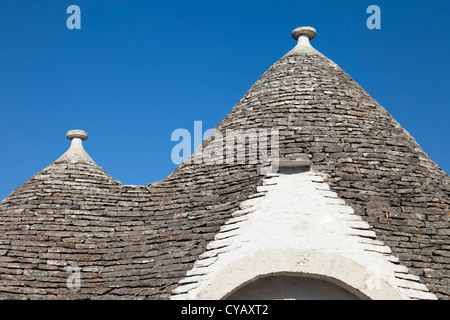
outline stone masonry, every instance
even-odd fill
[[[62,157],[36,175],[0,203],[0,299],[169,299],[179,284],[223,226],[239,208],[240,204],[256,194],[264,179],[260,164],[182,164],[164,180],[143,186],[126,186],[115,180],[88,157]],[[430,159],[411,136],[366,92],[347,74],[333,62],[314,50],[293,50],[268,69],[216,128],[224,133],[227,129],[279,129],[280,158],[292,159],[304,156],[311,158],[311,169],[321,174],[331,190],[363,220],[377,239],[389,247],[399,263],[440,299],[450,298],[450,197],[450,177]],[[81,268],[81,288],[71,291],[67,286],[67,268],[70,264]],[[203,142],[204,148],[213,142],[208,139]]]

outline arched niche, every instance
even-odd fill
[[[308,277],[298,276],[292,275],[274,275],[263,277],[253,280],[249,283],[235,290],[224,298],[230,300],[353,300],[368,299],[365,295],[355,294],[329,281]]]

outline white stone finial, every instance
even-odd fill
[[[297,45],[289,52],[284,56],[288,56],[296,54],[316,54],[321,55],[321,53],[312,47],[309,41],[313,39],[318,35],[316,29],[312,27],[304,26],[305,27],[300,27],[293,30],[291,34],[294,39],[298,41]]]
[[[314,39],[317,35],[317,33],[316,29],[312,27],[304,26],[305,27],[300,27],[293,30],[291,34],[294,39],[297,40],[302,36],[304,36],[308,38],[310,40]]]
[[[88,133],[82,130],[69,130],[66,135],[67,139],[72,140],[76,138],[78,138],[82,140],[83,141],[88,139]]]
[[[88,133],[82,130],[69,130],[66,135],[67,139],[71,140],[71,145],[69,149],[56,161],[59,162],[64,162],[62,161],[73,163],[83,162],[84,163],[95,163],[91,158],[86,152],[83,147],[82,141],[87,140],[88,138]]]

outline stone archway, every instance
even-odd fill
[[[388,300],[403,299],[395,287],[371,272],[365,267],[347,258],[333,254],[315,251],[307,251],[291,249],[282,249],[280,250],[273,250],[259,251],[236,260],[228,264],[213,276],[206,286],[200,289],[197,296],[198,299],[213,300],[224,299],[231,296],[239,290],[259,279],[275,276],[293,276],[324,281],[343,290],[359,299]]]

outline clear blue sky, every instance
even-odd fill
[[[0,0],[0,113],[1,117],[0,200],[59,157],[70,145],[64,134],[71,129],[85,129],[91,137],[84,145],[91,157],[113,177],[125,184],[144,184],[163,179],[176,168],[169,157],[176,142],[171,141],[171,133],[179,127],[193,131],[194,120],[202,120],[204,129],[213,127],[224,117],[266,69],[278,60],[296,44],[289,34],[295,27],[310,25],[318,29],[318,36],[311,44],[345,70],[408,130],[432,159],[450,173],[449,128],[450,112],[449,108],[450,2],[442,0],[416,1],[355,0],[275,1],[220,1],[46,0],[32,1]],[[367,7],[375,3],[381,8],[382,30],[370,30],[366,27]],[[66,8],[73,3],[81,8],[81,30],[68,30]]]

